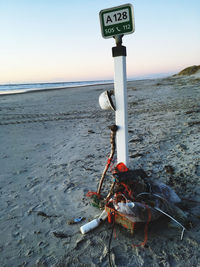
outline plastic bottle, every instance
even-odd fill
[[[98,218],[99,219],[101,220],[99,221],[104,221],[108,216],[107,212],[106,211],[105,209],[100,215]]]
[[[97,218],[80,227],[80,230],[82,234],[85,234],[94,229],[98,226],[99,226],[100,223],[107,218],[107,214],[105,210],[104,210],[101,215]]]
[[[80,230],[82,234],[85,234],[90,231],[97,227],[100,223],[101,222],[98,218],[96,219],[95,219],[84,225],[80,227]]]

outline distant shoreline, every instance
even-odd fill
[[[32,93],[52,91],[59,90],[73,89],[78,88],[86,87],[97,86],[108,85],[113,84],[113,82],[97,83],[93,82],[95,83],[72,86],[57,87],[43,88],[29,89],[14,90],[2,91],[0,89],[0,96],[14,95],[23,94]]]
[[[88,86],[101,85],[112,84],[115,82],[112,80],[95,80],[91,81],[87,81],[67,82],[47,82],[23,83],[19,83],[13,84],[15,83],[7,84],[0,84],[0,96],[5,95],[3,96],[10,95],[23,94],[28,93],[41,92],[53,90],[61,90],[71,88],[78,88]],[[128,78],[127,81],[128,82],[144,80],[150,80],[161,79],[169,77],[173,74],[171,73],[167,73],[169,74],[164,74],[150,75],[131,78]]]

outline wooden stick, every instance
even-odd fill
[[[110,190],[106,198],[106,201],[108,201],[110,197],[113,192],[112,192],[114,188],[115,184],[115,182],[113,182],[111,186]]]
[[[97,194],[101,195],[100,194],[101,190],[104,179],[107,171],[110,165],[114,155],[116,147],[115,140],[116,132],[118,127],[116,125],[112,125],[111,127],[110,125],[111,132],[110,136],[111,150],[109,157],[109,158],[102,174],[99,184],[97,192]]]

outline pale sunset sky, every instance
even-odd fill
[[[200,0],[136,0],[132,1],[108,0],[0,0],[0,84],[7,83],[76,81],[113,79],[114,68],[111,50],[115,43],[113,38],[103,39],[101,35],[99,16],[100,10],[128,3],[133,4],[135,19],[135,33],[124,36],[123,43],[127,48],[127,72],[128,78],[163,73],[175,73],[190,65],[200,65]]]

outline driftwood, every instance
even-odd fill
[[[114,186],[115,186],[115,182],[113,182],[111,186],[110,190],[106,198],[106,201],[108,201],[113,192]]]
[[[118,127],[116,125],[112,125],[111,127],[110,125],[111,132],[110,136],[111,150],[108,160],[101,177],[98,188],[97,193],[99,196],[101,191],[101,190],[105,176],[108,169],[110,165],[114,155],[116,147],[115,140],[116,132]]]

